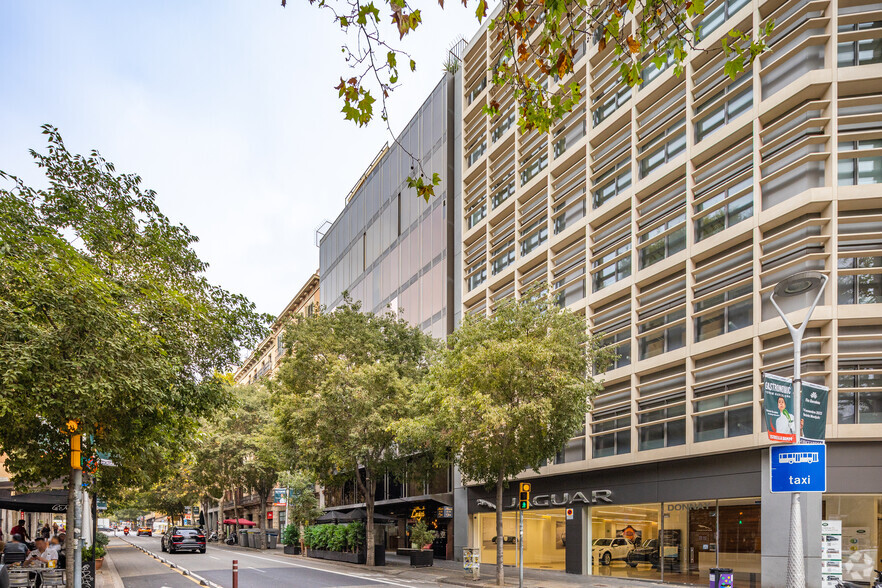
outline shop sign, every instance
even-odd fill
[[[771,493],[796,492],[826,492],[826,446],[822,444],[805,444],[807,445],[774,446],[770,448],[770,461]]]
[[[436,518],[453,518],[453,507],[449,506],[438,507],[436,514]]]
[[[414,519],[418,521],[425,518],[425,507],[421,506],[415,507],[411,510],[410,518]]]
[[[835,520],[824,520],[821,524],[821,588],[835,588],[842,581],[842,528],[841,521]]]
[[[668,503],[666,505],[668,511],[673,511],[688,510],[686,511],[697,510],[714,509],[717,504],[713,501],[707,501],[701,502],[678,503],[674,504]]]
[[[808,382],[803,382],[801,389],[801,419],[802,423],[801,442],[818,443],[823,443],[825,439],[829,388]]]
[[[605,489],[582,492],[578,491],[572,494],[568,492],[545,494],[536,494],[531,497],[531,506],[536,507],[565,506],[577,503],[589,504],[606,503],[613,503],[611,490]],[[478,499],[476,504],[480,507],[485,507],[494,511],[496,507],[494,503],[484,499]],[[517,505],[518,501],[518,497],[514,496],[504,508],[509,509],[514,509]],[[586,495],[590,493],[590,498]]]
[[[267,514],[267,519],[269,520],[273,520],[274,516],[274,515],[273,511],[268,511]]]
[[[764,373],[763,378],[763,405],[769,437],[771,441],[792,443],[796,442],[794,421],[793,383],[792,379]]]

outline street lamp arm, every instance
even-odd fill
[[[809,322],[811,316],[823,296],[829,278],[826,274],[821,274],[822,282],[803,320],[797,329],[788,319],[785,313],[780,307],[775,299],[775,292],[771,293],[770,300],[781,318],[782,318],[790,333],[794,343],[794,347],[801,345],[802,338]]]

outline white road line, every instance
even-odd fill
[[[253,555],[242,552],[234,552],[238,555],[246,555],[249,557],[274,563],[287,565],[295,567],[310,569],[316,571],[341,575],[348,577],[391,585],[398,586],[402,586],[406,588],[413,588],[414,584],[405,584],[379,578],[337,571],[280,560],[272,559],[260,556]]]
[[[209,555],[208,557],[212,558],[212,559],[220,561],[220,558],[213,556]]]
[[[249,569],[260,572],[261,573],[267,573],[266,571],[256,568],[252,566],[249,566],[248,569]]]

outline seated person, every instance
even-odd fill
[[[49,540],[49,548],[54,549],[58,553],[61,551],[62,547],[60,539],[56,535]]]
[[[58,552],[55,550],[50,548],[46,539],[42,537],[37,537],[35,540],[36,547],[26,558],[25,565],[40,562],[47,565],[50,561],[57,561],[58,557]]]
[[[24,543],[21,534],[12,534],[12,540],[4,545],[3,558],[5,563],[11,563],[22,562],[26,559],[28,551],[27,547]]]

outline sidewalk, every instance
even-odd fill
[[[124,588],[124,584],[116,568],[111,555],[112,549],[108,549],[101,569],[96,571],[96,588]]]
[[[409,558],[386,552],[386,566],[370,568],[361,565],[283,554],[281,549],[270,550],[272,554],[329,569],[344,569],[351,572],[378,574],[400,583],[414,582],[434,584],[441,586],[465,586],[479,588],[496,586],[495,577],[496,565],[481,564],[481,578],[478,582],[471,579],[471,575],[463,570],[461,562],[440,560],[436,559],[432,567],[422,568],[412,568],[409,564]],[[606,576],[584,576],[569,574],[562,571],[548,570],[524,569],[524,585],[533,588],[682,588],[682,585],[662,583],[657,581]],[[505,566],[505,586],[518,586],[518,568]],[[250,548],[223,545],[222,547],[231,551],[258,551]]]

